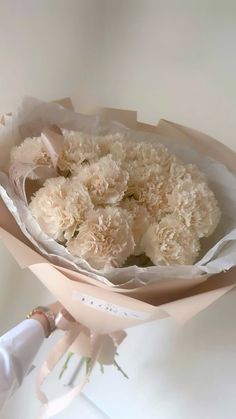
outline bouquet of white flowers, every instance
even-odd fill
[[[117,267],[132,263],[132,255],[146,255],[151,261],[146,260],[146,264],[163,265],[192,265],[196,260],[200,251],[200,239],[208,237],[216,230],[220,217],[220,210],[214,194],[208,185],[205,175],[194,164],[185,164],[161,144],[137,143],[130,141],[128,133],[100,136],[95,136],[69,130],[62,129],[60,154],[54,164],[50,155],[51,150],[43,136],[25,139],[22,143],[11,150],[10,166],[13,171],[16,164],[25,165],[55,167],[56,177],[49,177],[30,198],[29,209],[44,233],[66,247],[72,255],[86,260],[92,268],[99,269]],[[31,177],[36,178],[34,171]]]
[[[73,343],[72,352],[77,352],[92,359],[91,366],[96,360],[108,364],[113,362],[117,346],[124,337],[122,329],[169,315],[185,319],[198,312],[232,287],[236,281],[208,282],[209,276],[225,271],[236,265],[236,177],[225,165],[209,156],[202,145],[200,152],[194,146],[190,136],[184,143],[178,138],[130,129],[120,123],[98,117],[78,114],[57,104],[48,104],[26,97],[17,113],[7,117],[0,129],[0,193],[1,199],[0,236],[22,267],[28,266],[76,319],[78,327],[66,334],[64,344],[59,346],[45,369],[48,373],[58,358],[58,353],[67,351]],[[45,405],[41,418],[51,417],[67,404],[81,389],[81,385],[61,404],[50,404],[39,390],[39,397]],[[211,139],[208,150],[213,149],[215,144]],[[42,374],[41,383],[48,374]]]

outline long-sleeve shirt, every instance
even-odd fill
[[[44,339],[44,333],[43,328],[37,320],[31,319],[27,319],[9,331],[0,338],[0,411],[7,401],[21,384],[25,376],[29,370],[36,355]]]

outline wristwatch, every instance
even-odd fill
[[[49,307],[43,306],[39,306],[35,308],[27,315],[27,319],[29,319],[35,314],[43,315],[47,320],[48,322],[50,331],[48,336],[46,337],[49,337],[52,332],[56,329],[56,325],[55,321],[56,319],[56,315],[51,311]]]

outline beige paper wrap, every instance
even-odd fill
[[[186,321],[223,295],[236,284],[235,267],[229,271],[215,275],[206,280],[201,276],[190,280],[186,278],[175,281],[171,279],[167,279],[132,289],[114,288],[98,282],[94,279],[70,270],[53,265],[33,250],[32,245],[23,234],[2,201],[0,201],[0,238],[18,262],[22,268],[28,267],[79,322],[99,333],[107,333],[171,315],[180,321]],[[183,144],[189,144],[198,150],[206,150],[206,153],[221,162],[231,170],[236,172],[236,154],[225,146],[212,138],[195,130],[166,121],[161,120],[157,127],[135,122],[137,113],[132,111],[104,109],[99,112],[107,118],[116,119],[135,129],[155,132],[168,137],[177,138]],[[59,103],[71,107],[71,100],[67,99]]]

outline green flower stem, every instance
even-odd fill
[[[62,368],[60,375],[59,374],[59,379],[61,379],[65,371],[68,367],[69,362],[71,358],[74,354],[73,352],[69,352],[66,360]]]
[[[129,377],[127,375],[117,362],[115,359],[113,365],[114,363],[114,365],[123,376],[127,379],[129,379]]]

